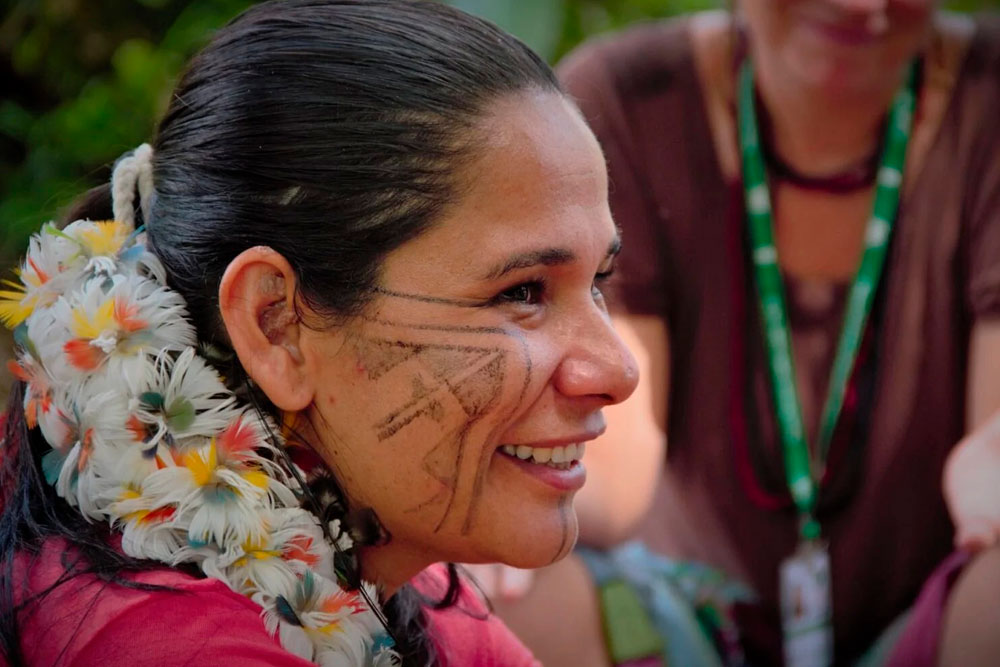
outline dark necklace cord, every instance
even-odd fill
[[[761,102],[759,96],[755,96],[760,119],[761,153],[770,176],[779,181],[785,182],[803,189],[835,194],[845,194],[871,187],[875,183],[880,162],[883,139],[886,129],[886,121],[882,121],[878,142],[870,154],[841,170],[835,173],[820,176],[803,173],[786,162],[776,151],[774,145],[772,123]]]

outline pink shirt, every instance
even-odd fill
[[[172,569],[165,568],[128,575],[128,581],[171,587],[172,591],[142,591],[105,583],[90,575],[76,577],[57,587],[39,604],[29,606],[19,617],[21,644],[28,664],[49,666],[156,667],[188,667],[199,664],[220,667],[307,667],[311,664],[283,650],[265,630],[258,606],[216,580],[195,577]],[[441,666],[537,667],[539,663],[502,622],[490,613],[475,593],[465,585],[457,607],[439,611],[428,610],[430,629],[441,658]],[[27,587],[20,592],[32,594],[51,586],[66,569],[61,558],[73,556],[63,540],[50,540],[29,570],[27,557],[17,564],[15,580]],[[446,584],[444,568],[435,566],[418,575],[417,584],[430,595],[437,596]]]

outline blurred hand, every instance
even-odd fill
[[[485,594],[492,600],[515,601],[522,598],[528,594],[534,582],[534,570],[516,568],[501,564],[462,564],[463,569],[473,577]]]
[[[956,531],[955,543],[958,548],[978,551],[1000,542],[1000,413],[997,413],[959,443],[949,456],[944,468],[943,491]]]

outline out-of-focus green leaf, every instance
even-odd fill
[[[527,2],[523,0],[452,0],[449,4],[468,12],[482,17],[496,24],[505,30],[516,35],[545,58],[552,58],[560,41],[561,33],[566,13],[566,0],[531,0]]]
[[[25,138],[33,121],[33,116],[24,108],[12,100],[3,100],[0,104],[0,132],[16,140],[21,140]]]
[[[189,2],[166,33],[160,47],[174,53],[192,53],[203,45],[209,38],[212,33],[241,12],[255,3],[251,0],[216,0],[212,2]]]
[[[16,0],[0,20],[0,53],[8,56],[9,72],[0,61],[0,82],[6,81],[0,101],[0,266],[10,263],[21,250],[27,235],[43,222],[52,218],[75,197],[108,177],[109,166],[118,155],[150,137],[158,117],[164,111],[171,87],[185,61],[206,41],[211,32],[254,2],[247,0],[141,0],[136,3],[110,3],[57,0]]]
[[[47,36],[43,26],[37,26],[16,43],[11,56],[11,62],[15,70],[21,75],[29,75],[35,72],[42,60]]]

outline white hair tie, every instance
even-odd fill
[[[147,143],[143,143],[130,154],[120,159],[114,167],[111,180],[112,206],[115,219],[135,227],[134,200],[136,188],[139,192],[140,202],[144,223],[149,223],[153,192],[152,158],[154,149]]]

